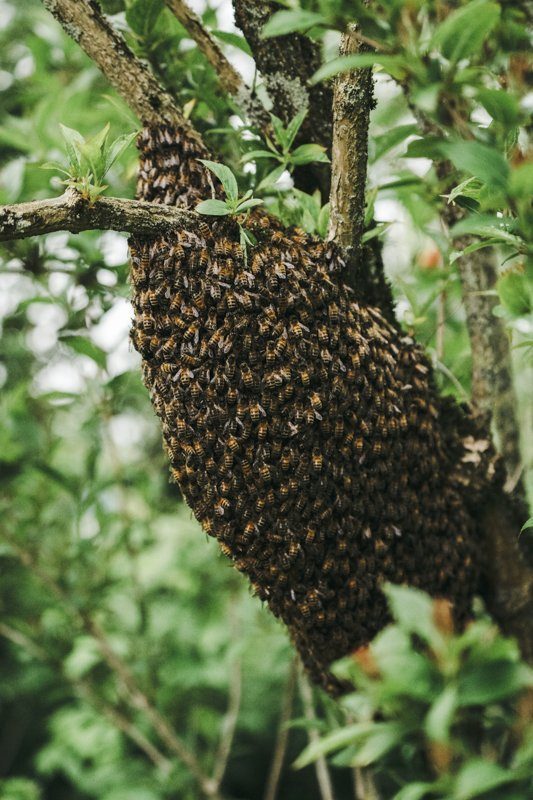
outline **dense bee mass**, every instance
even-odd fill
[[[384,580],[413,585],[453,600],[458,620],[468,615],[477,576],[472,557],[472,524],[458,476],[463,444],[448,432],[426,361],[412,340],[395,330],[376,309],[361,307],[339,279],[340,261],[331,247],[296,230],[287,231],[272,217],[258,212],[249,223],[258,241],[245,260],[234,222],[205,220],[194,232],[180,231],[151,240],[133,239],[131,245],[134,320],[132,340],[143,359],[144,378],[161,423],[174,477],[204,530],[217,539],[223,552],[249,577],[257,594],[286,623],[311,677],[332,692],[337,688],[327,669],[333,660],[368,642],[388,619],[380,586]],[[201,147],[168,129],[142,134],[139,194],[148,200],[191,205],[211,195],[212,185],[197,158],[206,156]]]

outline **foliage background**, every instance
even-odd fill
[[[174,758],[168,772],[153,765],[102,711],[124,710],[120,683],[95,644],[94,623],[208,771],[212,766],[224,722],[232,678],[239,666],[242,672],[242,701],[224,789],[229,798],[260,798],[275,744],[281,700],[290,670],[292,652],[284,631],[248,593],[247,585],[203,535],[169,479],[157,425],[140,378],[138,359],[128,344],[127,239],[115,233],[86,233],[9,243],[0,250],[1,384],[0,473],[0,772],[1,800],[86,800],[158,800],[199,796],[187,770]],[[463,400],[469,396],[470,354],[457,272],[436,213],[437,181],[430,160],[404,157],[414,123],[400,89],[383,73],[377,79],[378,106],[372,120],[369,194],[381,225],[386,265],[397,299],[398,315],[432,354],[443,390]],[[20,3],[0,1],[0,203],[52,196],[60,185],[40,164],[63,157],[58,132],[60,122],[91,136],[109,121],[114,135],[134,130],[137,125],[97,71],[36,0]],[[243,148],[236,112],[218,90],[215,76],[179,25],[157,2],[108,2],[104,3],[137,51],[153,64],[227,163],[238,171]],[[526,475],[531,475],[533,410],[527,396],[533,382],[533,368],[527,346],[513,350]],[[318,200],[293,194],[285,175],[286,191],[272,192],[269,203],[288,220],[316,228]],[[133,196],[137,154],[132,145],[109,174],[110,195]],[[319,797],[312,766],[297,772],[286,769],[279,798]],[[533,338],[531,315],[519,309],[510,320],[514,345]],[[204,9],[208,26],[233,31],[227,2]],[[290,735],[289,764],[305,746],[306,730],[297,726]],[[252,62],[241,49],[229,46],[227,53],[249,77]],[[340,798],[349,795],[350,775],[338,770],[333,775]],[[321,714],[331,721],[337,712],[320,697]],[[479,108],[478,124],[489,125],[488,113]],[[253,172],[240,170],[242,183],[253,179]],[[307,3],[309,9],[321,11],[326,3]]]

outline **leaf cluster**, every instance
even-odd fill
[[[521,659],[515,643],[502,637],[488,620],[481,618],[471,623],[463,633],[454,633],[450,607],[445,600],[435,601],[421,591],[388,584],[385,588],[393,621],[370,645],[337,664],[336,673],[353,684],[357,690],[343,698],[342,704],[350,719],[348,723],[335,728],[307,747],[297,760],[296,767],[303,767],[324,754],[332,757],[336,766],[365,767],[372,764],[379,779],[388,787],[386,796],[399,800],[447,799],[452,800],[525,798],[533,787],[533,726],[527,715],[527,703],[521,707],[520,701],[533,686],[533,672]],[[514,748],[509,746],[509,737],[516,739]]]
[[[77,190],[85,198],[92,202],[109,187],[103,183],[105,177],[117,160],[137,136],[137,131],[127,134],[122,134],[113,140],[109,141],[110,124],[108,122],[99,132],[90,138],[86,138],[78,131],[61,124],[60,129],[64,141],[68,163],[67,169],[57,162],[46,162],[42,167],[57,171],[66,176],[62,183]]]

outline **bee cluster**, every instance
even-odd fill
[[[143,359],[144,378],[162,426],[173,475],[198,520],[240,570],[249,576],[255,591],[286,624],[311,677],[332,693],[340,688],[327,670],[332,661],[367,643],[388,620],[381,584],[384,580],[416,586],[452,600],[458,620],[467,618],[476,581],[471,519],[456,467],[460,445],[446,427],[441,403],[432,384],[429,367],[414,342],[397,331],[373,308],[361,307],[339,279],[341,264],[334,248],[297,230],[286,230],[272,217],[257,211],[248,224],[258,241],[245,259],[232,221],[200,222],[194,232],[178,231],[149,240],[132,239],[131,250],[134,317],[132,340]],[[166,129],[145,132],[141,139],[140,193],[145,199],[191,204],[210,195],[209,179],[196,159],[205,155],[201,147]]]

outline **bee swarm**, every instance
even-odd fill
[[[459,473],[461,442],[445,423],[445,415],[420,348],[385,321],[377,309],[361,307],[339,279],[341,264],[334,248],[297,230],[287,230],[273,217],[257,211],[248,223],[258,241],[244,260],[236,226],[231,220],[200,222],[195,232],[180,231],[151,240],[132,239],[131,248],[134,319],[132,340],[143,359],[144,378],[162,426],[173,475],[198,520],[240,571],[247,574],[258,596],[285,622],[311,678],[333,693],[340,688],[327,670],[332,661],[367,643],[388,621],[381,582],[407,583],[453,601],[457,620],[467,619],[477,579],[473,556],[473,525]],[[144,199],[192,207],[211,193],[209,178],[197,158],[207,156],[201,145],[167,128],[142,133],[139,193]]]

